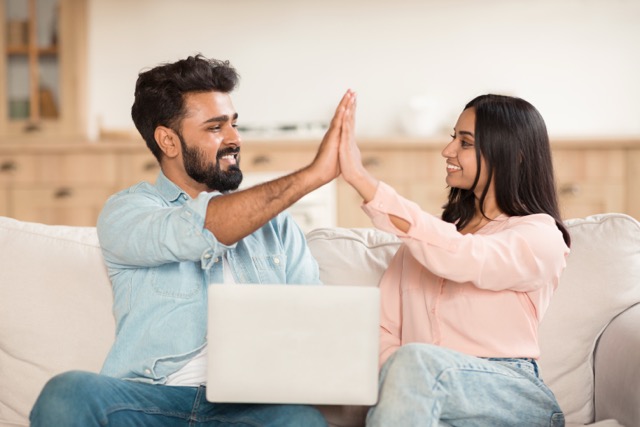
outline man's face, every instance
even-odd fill
[[[241,142],[236,126],[237,115],[228,94],[217,92],[189,93],[185,98],[185,102],[187,113],[181,124],[181,131],[177,132],[182,148],[183,163],[185,171],[190,178],[200,184],[204,185],[208,191],[214,190],[224,192],[237,189],[242,180],[242,173],[239,167],[239,153]]]

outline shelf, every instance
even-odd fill
[[[13,46],[7,46],[6,51],[8,55],[16,56],[19,55],[28,55],[30,52],[30,46]],[[37,48],[37,55],[42,56],[53,56],[58,55],[59,51],[58,46],[50,46],[46,47]]]

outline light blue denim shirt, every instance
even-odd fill
[[[116,338],[101,371],[104,375],[151,383],[164,383],[168,375],[177,371],[206,344],[207,285],[224,282],[222,256],[226,255],[236,283],[275,283],[320,284],[318,265],[308,249],[304,235],[288,213],[282,213],[255,232],[230,247],[221,243],[203,226],[208,202],[221,193],[201,193],[194,200],[160,172],[155,185],[144,182],[113,195],[106,203],[98,219],[97,231],[113,288],[114,300],[113,310],[116,321]]]

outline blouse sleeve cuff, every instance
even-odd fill
[[[389,185],[381,181],[379,181],[374,198],[370,201],[362,205],[362,209],[371,219],[374,225],[381,230],[393,233],[400,237],[408,236],[415,223],[415,219],[422,212],[420,207],[415,203],[403,198]],[[409,230],[406,233],[396,227],[390,220],[389,215],[393,215],[404,220],[410,224]]]

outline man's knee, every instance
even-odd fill
[[[289,408],[293,408],[293,412],[295,415],[289,419],[295,420],[295,425],[301,425],[319,427],[326,427],[327,423],[325,418],[319,409],[309,405],[289,405]]]
[[[70,371],[58,375],[50,379],[45,385],[35,403],[30,415],[31,426],[46,425],[51,425],[55,420],[62,422],[70,414],[77,414],[80,409],[78,406],[81,402],[86,405],[88,396],[91,396],[91,391],[94,390],[98,375],[93,373],[78,371]]]

